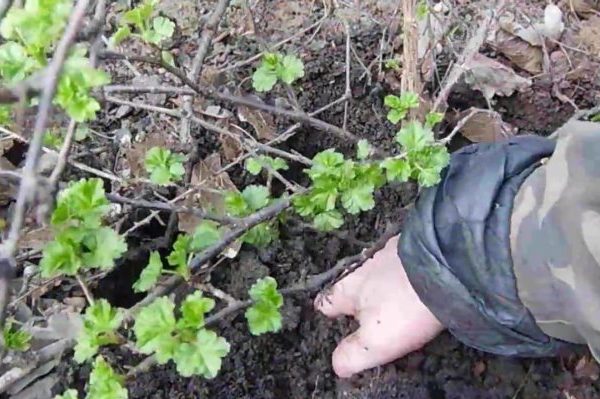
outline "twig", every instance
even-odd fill
[[[457,61],[450,70],[446,81],[439,93],[432,108],[432,112],[445,112],[447,106],[446,102],[449,95],[454,86],[462,76],[465,71],[465,66],[479,51],[479,49],[484,42],[488,32],[496,18],[497,15],[500,15],[504,6],[504,0],[497,0],[494,5],[490,7],[489,15],[483,21],[473,36],[469,39]]]
[[[438,141],[443,145],[447,145],[454,137],[464,126],[474,115],[480,112],[488,112],[492,113],[494,111],[487,111],[475,108],[473,108],[468,114],[457,123],[453,129],[450,134],[443,139]]]
[[[350,85],[351,79],[351,61],[350,57],[351,39],[351,32],[349,23],[346,21],[344,21],[344,25],[346,34],[346,49],[345,58],[346,65],[345,72],[346,72],[345,91],[344,96],[350,99],[351,95],[351,89]],[[343,129],[347,131],[347,124],[349,103],[347,100],[344,104],[344,110]]]
[[[297,32],[293,35],[287,38],[282,40],[269,48],[271,51],[275,50],[294,39],[295,38],[303,35],[309,31],[321,25],[329,15],[328,13],[324,13],[326,14],[319,20],[313,24]],[[243,61],[238,62],[234,64],[220,69],[219,72],[223,73],[252,63],[258,60],[263,56],[263,51]]]
[[[59,153],[57,162],[53,170],[49,179],[50,184],[55,187],[57,184],[61,174],[67,164],[67,160],[69,152],[75,132],[77,127],[77,123],[71,118],[60,152]]]
[[[88,288],[86,284],[81,278],[80,274],[76,274],[76,279],[85,296],[87,300],[89,305],[93,305],[94,303],[94,299]]]
[[[0,249],[0,258],[12,259],[16,249],[27,206],[34,196],[36,189],[36,170],[42,149],[43,137],[60,74],[68,52],[75,38],[88,6],[89,0],[78,0],[69,20],[68,24],[49,65],[40,99],[38,112],[23,171],[23,178],[21,182],[14,211],[12,217],[11,226],[8,237]],[[0,287],[0,297],[6,298],[0,304],[6,304],[8,296],[8,288],[6,279]],[[0,312],[0,326],[4,326],[5,307],[1,307]]]
[[[231,0],[220,0],[203,29],[198,45],[198,49],[192,63],[191,69],[187,77],[193,81],[197,80],[201,74],[203,64],[213,37],[216,30]],[[181,120],[180,131],[180,138],[184,143],[190,141],[190,121],[186,116]],[[183,101],[183,110],[190,115],[192,114],[192,97],[186,96]]]
[[[144,86],[122,85],[108,85],[103,87],[102,86],[102,91],[107,94],[112,93],[120,93],[143,94],[147,93],[152,94],[161,94],[184,95],[194,95],[197,93],[191,89],[186,87],[166,86]]]
[[[155,201],[149,201],[141,199],[133,199],[121,196],[121,195],[113,193],[107,193],[106,196],[108,200],[112,202],[130,205],[134,207],[177,213],[191,214],[200,218],[215,221],[222,224],[233,225],[239,224],[241,220],[224,215],[223,216],[209,213],[197,208],[181,206],[176,206],[168,203]]]

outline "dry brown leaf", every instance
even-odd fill
[[[585,379],[595,381],[600,377],[600,367],[594,359],[584,356],[577,363],[575,367],[574,373],[574,377],[578,379]]]
[[[24,235],[22,235],[19,241],[19,249],[26,250],[39,250],[43,249],[46,245],[48,243],[54,239],[54,233],[50,227],[42,227],[27,231]]]
[[[240,121],[249,123],[254,129],[259,140],[270,140],[274,138],[276,127],[273,116],[269,113],[243,106],[239,106],[237,110]],[[258,102],[262,102],[262,100],[255,96],[249,96],[254,98]]]
[[[507,57],[512,62],[520,68],[525,70],[530,73],[537,74],[542,72],[543,53],[542,48],[532,46],[528,43],[520,38],[504,31],[500,30],[497,34],[493,45],[497,51]]]
[[[474,365],[472,369],[473,375],[476,377],[480,377],[485,371],[487,367],[486,368],[486,363],[483,361],[477,361]]]
[[[600,56],[600,16],[593,16],[588,20],[582,23],[582,25],[578,35],[579,42],[595,55]]]
[[[133,143],[130,150],[126,151],[126,158],[130,168],[132,177],[138,178],[146,175],[144,164],[145,155],[148,150],[155,146],[166,147],[166,143],[165,134],[151,133],[145,136],[142,140]]]
[[[458,129],[462,135],[473,142],[492,142],[504,139],[514,135],[514,128],[510,125],[502,120],[501,116],[497,112],[488,110],[474,108],[470,108],[462,112],[458,115],[457,120],[460,121],[471,115],[466,121],[461,129]]]
[[[569,4],[576,13],[583,17],[589,17],[595,15],[597,15],[600,10],[600,2],[597,0],[569,0]]]
[[[496,95],[505,96],[510,96],[516,91],[520,91],[531,86],[531,80],[522,77],[516,74],[514,70],[496,61],[481,54],[477,54],[464,65],[465,71],[465,82],[470,85],[473,89],[478,90],[489,100]]]
[[[227,172],[216,174],[222,167],[220,153],[215,153],[195,164],[192,169],[191,186],[196,190],[191,194],[186,196],[183,201],[183,205],[198,208],[207,212],[211,212],[217,215],[226,215],[225,202],[225,196],[227,192],[234,191],[238,191],[235,185],[231,180]],[[179,214],[179,230],[192,234],[197,226],[203,219],[190,214]],[[234,243],[224,250],[225,256],[232,257],[236,256],[240,248],[240,244]]]

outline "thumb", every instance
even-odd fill
[[[379,353],[366,345],[361,337],[361,327],[357,331],[342,340],[333,353],[332,358],[332,365],[335,373],[341,378],[348,378],[355,374],[364,370],[378,366],[386,362]]]

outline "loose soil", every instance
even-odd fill
[[[312,306],[313,292],[286,298],[284,309],[284,328],[282,332],[259,337],[250,336],[243,313],[224,320],[215,328],[231,343],[231,354],[225,358],[221,372],[214,380],[179,377],[172,364],[156,366],[127,383],[130,398],[240,398],[249,399],[408,398],[412,399],[529,398],[592,398],[600,396],[597,365],[585,361],[586,352],[559,359],[524,360],[491,356],[466,347],[445,333],[421,350],[389,365],[365,372],[350,380],[340,380],[331,372],[330,357],[337,343],[357,326],[349,319],[329,320],[314,311]],[[239,298],[244,298],[249,287],[257,278],[268,274],[276,278],[280,286],[291,284],[308,274],[319,273],[333,266],[337,260],[361,251],[354,241],[303,229],[293,221],[282,227],[281,239],[266,251],[244,246],[237,259],[221,263],[212,274],[211,283]],[[547,135],[571,116],[573,108],[553,97],[551,83],[537,78],[530,89],[499,100],[495,107],[507,122],[519,128],[520,132]],[[298,98],[304,109],[315,109],[341,97],[345,88],[344,61],[345,54],[343,33],[320,51],[309,52],[305,57],[306,73]],[[347,125],[349,130],[385,148],[393,148],[394,127],[386,121],[382,98],[388,87],[383,83],[366,84],[361,66],[354,60],[352,64],[352,89],[354,97],[347,113]],[[381,235],[389,221],[402,221],[406,211],[402,208],[413,201],[416,193],[413,185],[388,187],[378,194],[376,208],[349,222],[345,227],[353,239],[371,242]],[[309,157],[322,149],[335,147],[349,154],[352,146],[320,131],[304,129],[285,145]],[[109,297],[121,306],[130,305],[139,298],[131,296],[130,287],[140,268],[132,265],[126,273],[109,275],[97,289],[96,294]],[[599,87],[583,79],[562,88],[562,92],[583,108],[593,105]],[[366,29],[351,38],[361,59],[367,64],[377,56],[379,31]],[[56,391],[68,386],[83,389],[89,373],[89,367],[66,362],[62,364],[63,386]],[[450,99],[451,111],[461,111],[471,106],[486,106],[480,94],[458,88]],[[103,353],[117,365],[134,365],[142,359],[126,351],[108,348]],[[344,109],[341,105],[319,116],[324,120],[340,127],[344,122]],[[197,150],[201,158],[221,146],[216,140],[205,139]],[[239,168],[234,168],[230,177],[240,186],[255,181]],[[284,176],[302,183],[304,178],[296,166]],[[154,224],[139,233],[155,236],[162,234]],[[289,126],[289,121],[278,120],[280,131]],[[250,69],[236,71],[240,77],[248,76]],[[199,130],[192,132],[198,137],[211,135]],[[139,265],[145,264],[145,254],[139,258]],[[252,55],[256,49],[247,48],[247,55]],[[134,221],[143,215],[132,215]]]

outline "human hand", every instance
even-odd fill
[[[360,328],[342,341],[335,350],[332,356],[333,369],[339,377],[347,378],[361,371],[388,363],[420,348],[437,336],[444,328],[436,318],[420,300],[410,283],[397,253],[398,236],[389,240],[384,248],[362,266],[333,286],[330,292],[319,294],[315,300],[315,307],[328,317],[334,318],[343,315],[352,316],[360,322]]]

